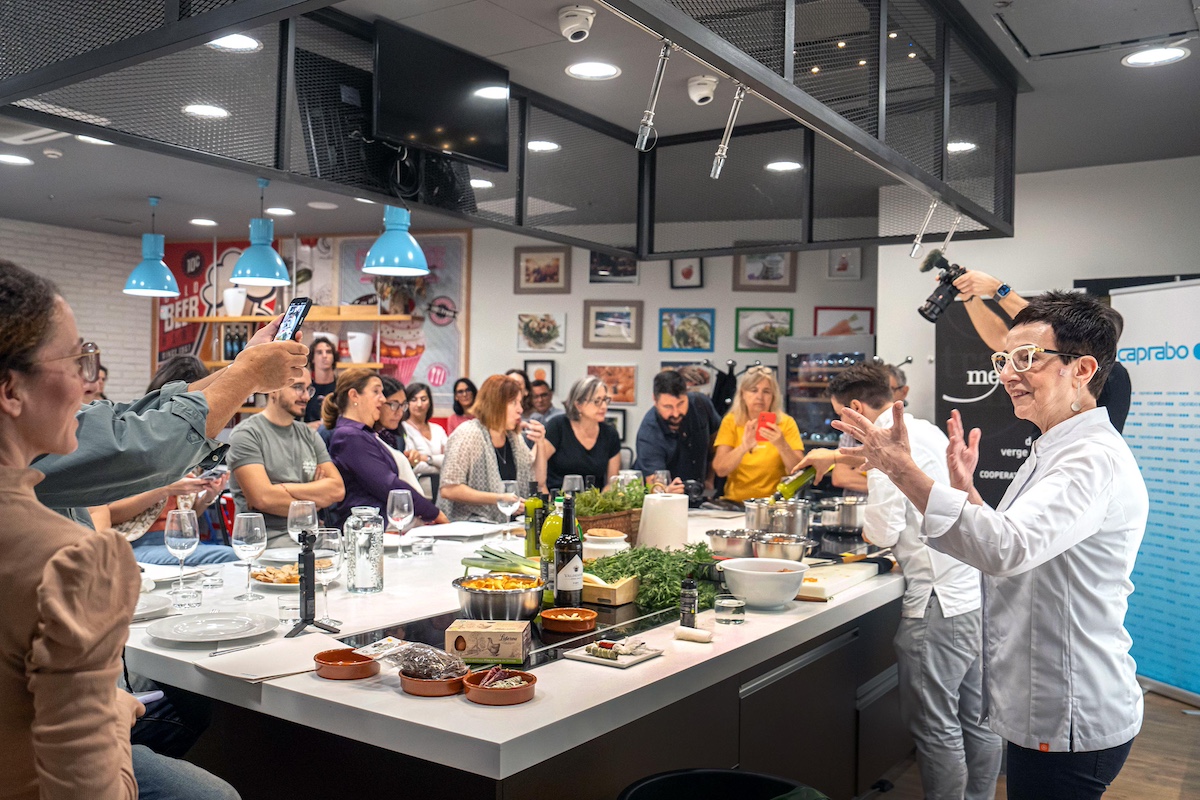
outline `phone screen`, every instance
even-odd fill
[[[776,422],[776,416],[774,412],[761,412],[758,418],[756,433],[756,441],[763,442],[767,440],[761,435],[761,429],[767,425],[772,424]]]
[[[297,331],[308,313],[311,302],[308,298],[295,298],[289,306],[275,337],[276,341],[293,340]]]

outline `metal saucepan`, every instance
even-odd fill
[[[769,531],[786,534],[803,538],[808,536],[812,510],[809,502],[799,499],[793,499],[788,501],[778,502],[771,508],[771,517]]]
[[[855,535],[860,535],[863,525],[866,503],[866,498],[860,497],[838,497],[821,500],[820,513],[821,525],[828,533]]]
[[[745,518],[744,526],[746,530],[758,530],[765,531],[771,529],[771,514],[772,504],[769,498],[749,499],[744,502]]]

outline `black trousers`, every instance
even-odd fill
[[[1105,750],[1085,752],[1042,752],[1021,747],[1009,742],[1007,746],[1007,800],[1099,800],[1122,769],[1132,745],[1131,741]]]

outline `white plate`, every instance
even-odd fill
[[[166,618],[150,624],[145,630],[151,636],[165,641],[187,643],[229,641],[257,636],[274,630],[280,624],[276,617],[255,613],[243,612],[239,613],[199,613]]]
[[[157,583],[178,580],[180,573],[178,565],[167,565],[145,564],[139,562],[143,576]],[[184,567],[183,572],[184,579],[195,576],[203,571],[203,567]]]
[[[605,659],[588,654],[585,646],[566,651],[562,654],[567,658],[621,669],[625,669],[633,665],[661,655],[663,650],[651,649],[636,655],[619,655],[616,660]]]
[[[293,547],[283,547],[267,549],[256,561],[271,563],[297,563],[300,551],[299,546]]]
[[[252,578],[251,585],[258,588],[270,590],[290,590],[298,592],[299,588],[299,584],[294,584],[272,583],[259,581],[258,579]],[[330,582],[329,586],[332,587],[339,585],[339,581],[335,580]],[[317,582],[317,592],[320,593],[320,584]]]
[[[160,616],[170,610],[172,603],[168,596],[141,594],[133,615],[133,621]]]

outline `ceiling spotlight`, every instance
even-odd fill
[[[580,62],[568,66],[565,71],[569,76],[583,80],[601,81],[613,79],[621,74],[621,70],[614,65],[602,62]]]
[[[262,43],[258,40],[242,34],[231,34],[214,40],[206,44],[212,49],[242,52],[252,52],[262,49]]]
[[[896,32],[891,32],[887,35],[889,39],[896,39],[898,35]]]
[[[6,154],[0,154],[0,164],[17,165],[30,165],[34,163],[31,159],[21,156]]]
[[[186,106],[182,109],[185,114],[197,117],[215,119],[225,118],[229,116],[229,112],[225,109],[218,106],[203,104],[191,104]]]
[[[477,189],[489,189],[494,187],[493,182],[483,179],[474,178],[470,180],[470,187]]]
[[[95,145],[112,146],[114,143],[101,139],[85,135],[76,135],[75,137],[78,141]]]
[[[479,89],[474,92],[474,96],[484,99],[493,100],[504,100],[508,98],[510,89],[506,86],[488,86]]]
[[[953,142],[948,142],[946,148],[949,153],[964,153],[976,150],[978,146],[974,143],[965,141],[951,141]]]
[[[307,207],[317,210],[334,210],[340,207],[336,203],[325,201],[311,201],[306,203]]]
[[[859,60],[858,63],[859,66],[866,66],[868,62],[864,59],[865,60]]]
[[[836,44],[838,48],[845,48],[848,44],[844,41],[840,41]]]
[[[361,197],[357,197],[354,199],[358,202],[366,204],[375,204],[375,201],[365,198]]]
[[[790,172],[802,169],[802,164],[795,161],[784,160],[780,161],[771,162],[765,165],[765,169],[775,172]]]
[[[908,54],[908,58],[912,59],[916,58],[917,54],[914,52],[909,52]]]
[[[820,72],[820,67],[818,66],[813,66],[810,71],[812,74],[816,74]]]
[[[272,207],[265,209],[265,213],[274,216],[280,216],[282,217],[291,216],[295,214],[294,210],[284,207]]]
[[[1190,51],[1187,47],[1179,46],[1166,46],[1141,50],[1128,54],[1121,59],[1121,63],[1126,66],[1136,68],[1155,67],[1180,61],[1190,56]]]
[[[532,140],[527,143],[527,148],[532,152],[552,152],[560,150],[561,146],[554,142],[542,140]]]
[[[204,227],[213,227],[219,225],[216,221],[204,218],[195,218],[188,221],[193,225]]]

